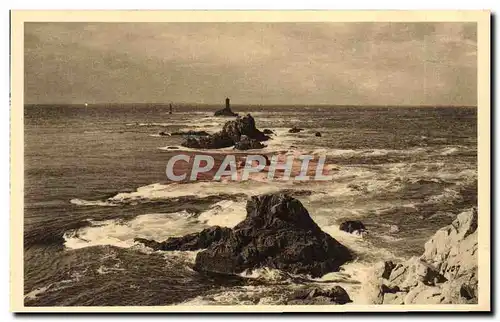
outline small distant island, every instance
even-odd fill
[[[225,108],[218,110],[214,113],[214,116],[229,116],[234,117],[238,116],[238,113],[235,113],[231,110],[230,105],[230,100],[231,99],[227,98],[225,100]]]

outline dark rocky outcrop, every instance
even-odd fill
[[[243,134],[249,138],[254,139],[260,141],[268,141],[269,137],[256,128],[255,120],[249,113],[245,116],[237,119],[233,121],[229,121],[224,124],[222,131],[224,133],[231,138],[237,143],[240,139]]]
[[[364,225],[361,221],[346,221],[342,223],[341,223],[339,227],[340,230],[345,231],[349,233],[353,233],[357,231],[358,232],[362,232],[366,231],[366,229]]]
[[[215,149],[228,147],[232,146],[236,143],[229,137],[220,132],[215,133],[215,134],[208,136],[196,138],[194,137],[188,137],[181,145],[185,147],[202,149]]]
[[[215,226],[205,229],[200,232],[191,234],[181,237],[172,237],[163,242],[159,242],[142,238],[135,238],[134,241],[139,242],[150,248],[155,250],[170,251],[174,250],[189,251],[206,248],[215,242],[217,242],[226,237],[231,233],[231,229],[217,226]]]
[[[381,276],[386,279],[388,279],[392,271],[395,267],[396,265],[391,261],[386,261],[381,264],[380,265],[380,276]]]
[[[323,135],[319,132],[316,132],[315,135],[316,137],[320,137]]]
[[[335,286],[329,289],[322,289],[318,287],[314,288],[304,288],[297,291],[292,294],[287,302],[288,305],[305,305],[336,304],[340,304],[340,305],[352,302],[347,292],[341,286]]]
[[[190,130],[188,131],[183,131],[173,132],[169,135],[174,136],[208,136],[211,134],[205,131],[198,131]]]
[[[233,228],[232,232],[217,243],[213,243],[205,250],[197,254],[195,265],[195,270],[220,273],[238,273],[248,269],[263,267],[274,268],[297,274],[309,274],[315,277],[321,276],[329,272],[337,271],[342,264],[354,258],[349,250],[329,235],[323,232],[311,218],[308,212],[299,201],[287,195],[281,194],[268,194],[251,198],[247,203],[247,215],[246,219]]]
[[[292,133],[298,133],[304,130],[301,128],[299,128],[295,126],[293,127],[287,132]]]
[[[229,147],[234,145],[242,140],[242,136],[259,142],[268,140],[269,137],[256,128],[254,118],[249,114],[241,118],[239,117],[235,120],[229,121],[225,123],[222,130],[212,135],[198,138],[190,137],[185,140],[181,145],[186,147],[193,148],[215,149]]]
[[[217,116],[238,116],[238,114],[233,112],[230,107],[230,100],[231,99],[227,98],[225,100],[225,108],[222,109],[215,112],[214,115]]]
[[[243,135],[238,143],[237,141],[234,148],[240,150],[259,149],[266,147],[265,145],[254,139],[251,139]]]
[[[225,107],[225,108],[218,110],[214,113],[214,116],[228,116],[233,117],[238,116],[238,113],[234,113],[231,109],[230,107]]]
[[[317,277],[333,271],[337,271],[342,264],[354,258],[349,250],[329,235],[323,232],[311,218],[308,212],[299,201],[285,194],[267,194],[253,197],[246,203],[247,218],[232,229],[215,226],[199,232],[180,237],[173,237],[161,242],[139,238],[134,240],[156,250],[192,250],[205,249],[197,254],[194,268],[201,272],[223,274],[230,274],[239,273],[249,269],[265,267],[278,269],[295,274],[306,274]]]

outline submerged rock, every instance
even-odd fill
[[[142,238],[135,238],[134,241],[141,243],[154,250],[170,251],[174,250],[189,251],[201,249],[209,247],[211,244],[219,241],[230,234],[231,229],[229,228],[214,226],[197,233],[193,233],[182,237],[172,237],[163,242],[159,242]]]
[[[339,227],[340,230],[345,231],[349,233],[359,232],[360,233],[366,231],[366,229],[364,225],[361,221],[346,221],[342,223],[341,224]]]
[[[262,132],[267,135],[271,135],[275,134],[275,132],[269,129],[264,129]]]
[[[347,292],[342,287],[338,286],[333,287],[325,290],[318,287],[314,288],[307,288],[301,289],[295,292],[290,296],[290,300],[286,301],[288,305],[305,305],[334,304],[340,304],[340,305],[352,302]]]
[[[162,131],[158,133],[158,135],[163,136],[170,136],[170,134],[166,132]]]
[[[298,133],[304,130],[301,128],[299,128],[295,126],[293,127],[287,132],[292,133]]]
[[[229,121],[225,123],[222,130],[212,135],[198,138],[190,137],[180,145],[191,148],[215,149],[229,147],[239,143],[243,136],[249,139],[260,142],[268,140],[269,137],[256,128],[254,118],[249,114],[244,117],[239,117],[235,120]],[[255,146],[258,146],[254,143],[251,143]],[[245,146],[243,142],[241,146]]]
[[[195,270],[219,273],[239,273],[247,269],[263,267],[275,268],[296,274],[309,274],[314,277],[321,276],[329,272],[337,271],[342,264],[354,258],[349,250],[329,235],[323,232],[311,218],[308,212],[299,201],[287,195],[281,194],[269,194],[253,197],[247,203],[247,218],[232,229],[231,233],[217,243],[213,243],[205,250],[196,255]]]
[[[320,137],[323,135],[319,132],[316,132],[315,135],[316,137]]]
[[[196,136],[208,136],[211,134],[205,131],[198,131],[190,130],[188,131],[183,131],[173,132],[169,135],[174,136],[189,136],[187,135]]]

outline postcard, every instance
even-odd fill
[[[11,311],[20,312],[294,312],[490,311],[490,13],[486,11],[11,11]]]

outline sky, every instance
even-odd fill
[[[226,96],[230,97],[233,104],[423,105],[460,105],[475,106],[477,102],[477,28],[475,23],[448,22],[438,23],[421,22],[417,23],[337,23],[331,22],[305,23],[65,23],[25,23],[25,104],[135,103],[183,103],[222,104]]]

